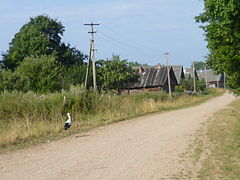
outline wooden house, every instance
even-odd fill
[[[195,75],[196,80],[200,80],[199,79],[196,69],[195,70],[192,68],[185,68],[184,71],[184,75],[186,79],[189,78],[193,78],[194,77],[194,73]]]
[[[217,74],[211,69],[208,70],[204,71],[204,70],[199,72],[199,78],[203,80],[207,81],[207,83],[208,87],[212,87],[217,88],[215,87],[224,88],[224,73]]]
[[[129,89],[131,91],[141,90],[156,91],[163,91],[167,92],[169,91],[168,86],[168,82],[167,67],[165,66],[160,66],[158,67],[148,67],[142,68],[144,67],[138,67],[140,68],[136,70],[136,73],[139,77],[138,82],[135,83],[130,86]],[[173,91],[175,90],[175,86],[178,85],[177,79],[176,78],[172,67],[170,67],[169,71],[171,86],[171,90]]]
[[[172,67],[176,78],[178,83],[178,86],[183,78],[184,79],[185,79],[184,70],[183,71],[183,66],[181,66],[173,65]]]

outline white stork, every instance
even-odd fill
[[[68,130],[66,129],[70,128],[71,124],[71,118],[70,113],[67,113],[68,119],[65,123],[64,128],[64,130]]]

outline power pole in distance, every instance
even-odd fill
[[[171,53],[164,53],[165,57],[166,55],[167,70],[168,82],[169,95],[171,98],[171,86],[170,73],[170,69],[168,63],[168,55]]]
[[[93,86],[95,91],[97,90],[96,79],[96,71],[95,60],[94,51],[95,53],[94,44],[94,33],[95,35],[96,31],[94,31],[94,26],[101,25],[98,23],[92,23],[88,24],[83,24],[86,26],[91,26],[91,28],[89,32],[87,32],[91,34],[90,45],[90,50],[88,60],[87,70],[85,80],[85,88],[87,88],[87,84],[89,71],[89,67],[91,62],[92,62],[93,74]]]
[[[196,93],[196,81],[195,78],[196,80],[195,73],[195,62],[193,62],[193,77],[194,89],[194,93]]]
[[[225,72],[223,73],[224,77],[224,89],[226,89],[226,73]]]
[[[208,88],[208,82],[207,77],[207,73],[206,70],[207,72],[206,68],[207,70],[206,65],[205,63],[204,73],[205,71],[205,80],[206,88]]]

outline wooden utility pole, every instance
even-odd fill
[[[167,68],[167,72],[168,82],[169,96],[171,97],[172,92],[171,91],[171,86],[170,73],[170,69],[168,63],[168,55],[171,53],[164,53],[164,54],[166,58]]]
[[[85,87],[87,90],[87,86],[89,71],[90,64],[91,62],[91,58],[92,46],[91,45],[93,44],[90,44],[90,49],[89,53],[87,66],[85,80]]]
[[[206,65],[205,66],[204,70],[205,72],[205,80],[206,88],[208,88],[208,82],[207,78]]]
[[[193,62],[193,77],[194,89],[194,93],[196,93],[196,82],[195,77],[196,79],[195,74],[195,62]]]
[[[94,26],[99,25],[100,25],[99,23],[95,24],[97,23],[92,23],[88,24],[83,24],[86,26],[91,26],[91,28],[89,32],[87,32],[91,34],[90,45],[90,50],[88,60],[87,70],[85,80],[85,88],[87,89],[88,76],[89,72],[89,67],[92,61],[93,75],[93,87],[95,91],[97,90],[96,79],[96,73],[95,58],[94,51],[95,53],[94,44],[94,33],[95,35],[96,31],[94,31]]]
[[[223,73],[224,77],[224,89],[226,89],[226,73],[225,72]]]

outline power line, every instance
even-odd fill
[[[150,58],[150,57],[154,58],[152,57],[156,56],[150,53],[145,50],[140,49],[136,47],[133,43],[128,41],[124,41],[120,40],[115,37],[110,36],[109,34],[105,34],[104,32],[100,31],[99,32],[100,35],[112,43],[116,44],[121,48],[126,49],[129,53],[129,49],[130,51],[134,51],[139,54],[143,54],[148,57]]]
[[[106,44],[110,46],[108,47],[113,47],[109,45],[111,44],[114,45],[116,47],[117,47],[122,50],[131,54],[132,55],[137,56],[140,58],[138,59],[143,59],[141,55],[141,54],[142,53],[137,50],[132,49],[127,47],[128,46],[124,46],[121,42],[113,40],[113,39],[103,35],[100,32],[98,37],[107,42],[109,42]],[[150,56],[148,55],[144,55],[148,57],[149,60]]]
[[[127,40],[123,38],[118,39],[117,36],[115,36],[113,37],[108,34],[105,34],[105,33],[101,31],[101,33],[105,36],[107,36],[113,39],[115,40],[113,41],[117,41],[125,45],[126,45],[132,49],[134,49],[138,51],[143,52],[146,54],[148,54],[148,56],[154,56],[156,55],[152,55],[155,54],[155,51],[154,53],[150,50],[146,48],[138,46],[136,43],[130,40]]]
[[[121,38],[126,40],[127,41],[135,43],[133,44],[135,45],[139,47],[139,48],[148,49],[148,51],[151,51],[155,53],[155,51],[160,51],[157,49],[151,50],[154,48],[152,47],[146,46],[146,44],[142,44],[139,42],[131,38],[128,38],[124,35],[126,34],[120,33],[121,32],[115,30],[111,27],[107,25],[103,25],[103,29],[105,27],[107,30],[113,32],[115,34],[119,34],[117,35],[121,36]]]

